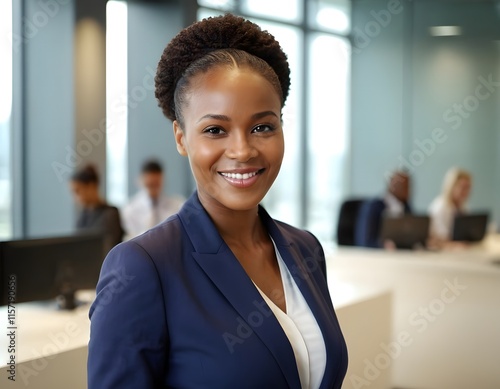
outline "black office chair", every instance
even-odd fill
[[[355,246],[355,234],[356,222],[359,210],[361,205],[366,199],[355,198],[357,199],[349,199],[344,201],[341,206],[339,213],[337,228],[336,238],[338,245],[349,246]]]

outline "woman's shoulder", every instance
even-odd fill
[[[142,260],[146,259],[158,265],[158,262],[167,261],[171,258],[178,258],[182,251],[183,240],[182,235],[183,235],[180,223],[177,216],[174,215],[157,226],[134,238],[121,243],[114,247],[108,255],[108,257],[122,257],[128,260]]]
[[[287,223],[277,220],[273,220],[281,231],[285,239],[290,243],[294,243],[304,247],[305,248],[312,248],[314,251],[318,246],[321,247],[320,243],[316,236],[311,232],[305,229],[295,227]]]
[[[161,223],[138,236],[130,240],[130,241],[146,250],[145,251],[150,252],[159,250],[165,250],[170,251],[175,247],[180,245],[182,241],[182,237],[185,233],[178,215],[174,214]]]

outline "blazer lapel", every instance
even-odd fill
[[[273,219],[269,216],[265,210],[261,207],[259,212],[284,261],[287,266],[290,273],[308,304],[321,330],[325,343],[327,355],[326,367],[320,389],[329,383],[334,382],[336,378],[336,373],[340,370],[334,365],[334,361],[339,361],[339,351],[343,349],[339,340],[337,334],[341,334],[340,329],[336,320],[334,311],[332,306],[319,291],[321,290],[311,273],[315,270],[321,272],[317,267],[317,260],[323,260],[323,258],[304,258],[299,249],[294,243],[287,240],[281,229]],[[313,249],[313,255],[316,256],[318,251]],[[332,326],[339,331],[332,331]]]
[[[189,236],[194,248],[193,257],[206,274],[234,308],[238,315],[268,348],[276,360],[288,382],[289,387],[300,389],[300,380],[294,355],[290,344],[279,323],[271,311],[237,259],[223,240],[198,199],[196,191],[188,200],[178,214]]]

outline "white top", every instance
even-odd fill
[[[405,211],[404,206],[404,204],[393,195],[390,193],[386,193],[385,197],[384,198],[384,203],[386,204],[386,208],[384,212],[385,217],[386,216],[393,217],[401,217],[403,216]]]
[[[302,389],[318,389],[321,383],[326,366],[326,348],[324,342],[323,336],[315,318],[303,296],[292,277],[279,252],[275,246],[276,255],[278,262],[285,295],[286,307],[286,314],[275,304],[255,285],[265,301],[273,312],[288,338],[293,350],[297,365]]]
[[[130,239],[141,234],[166,219],[173,214],[179,211],[185,200],[180,197],[168,197],[162,194],[158,200],[157,204],[154,206],[145,188],[133,196],[129,203],[123,208],[121,213],[122,223],[126,233],[125,239]]]
[[[459,212],[466,212],[465,208],[459,210],[453,205],[446,201],[442,195],[433,200],[429,208],[429,214],[431,219],[430,230],[430,236],[444,240],[450,240],[452,236],[452,232],[455,215]]]

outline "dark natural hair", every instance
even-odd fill
[[[87,164],[82,168],[74,172],[71,177],[72,181],[88,184],[92,183],[99,184],[99,176],[96,167],[92,164]]]
[[[142,173],[162,173],[163,171],[161,164],[158,161],[154,160],[148,160],[143,163],[141,170]]]
[[[182,121],[181,107],[185,101],[185,95],[191,78],[216,66],[246,66],[252,68],[268,80],[275,88],[281,99],[282,107],[288,95],[290,84],[290,71],[286,56],[280,45],[271,34],[263,30],[256,24],[237,16],[230,14],[222,16],[208,18],[193,24],[180,32],[166,47],[159,62],[155,79],[156,88],[155,95],[164,114],[169,119]]]

